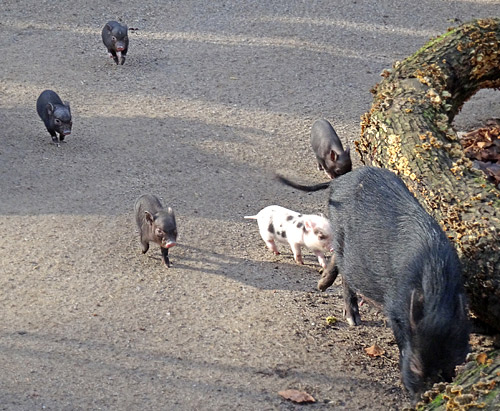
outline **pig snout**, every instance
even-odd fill
[[[166,249],[173,247],[177,244],[175,241],[169,240],[163,240],[161,244],[162,249],[163,248],[168,248]]]

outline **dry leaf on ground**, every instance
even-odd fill
[[[372,357],[377,357],[381,356],[385,354],[385,350],[384,350],[380,347],[378,345],[374,344],[373,346],[366,348],[365,349],[366,354]]]
[[[486,127],[482,127],[467,133],[462,136],[460,140],[465,152],[466,156],[474,161],[474,167],[483,171],[486,175],[488,180],[498,187],[500,186],[500,120],[493,119],[488,122]]]
[[[304,403],[315,402],[315,399],[309,394],[305,392],[292,389],[281,391],[278,394],[282,397],[296,403]]]

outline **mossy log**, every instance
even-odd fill
[[[500,191],[486,181],[482,173],[473,169],[471,161],[466,158],[451,123],[465,102],[481,88],[500,88],[500,19],[483,19],[464,24],[427,43],[422,49],[382,74],[384,78],[373,90],[374,102],[370,111],[362,117],[361,134],[356,146],[363,163],[391,169],[401,176],[411,191],[441,225],[455,246],[461,259],[470,308],[479,319],[500,331]]]
[[[484,409],[485,410],[496,410],[500,409],[500,349],[487,354],[483,353],[471,357],[467,363],[459,368],[458,376],[452,384],[447,384],[441,383],[437,384],[430,390],[424,394],[422,401],[417,404],[416,409],[420,411],[460,411]]]

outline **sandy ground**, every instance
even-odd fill
[[[498,14],[499,1],[247,1],[121,1],[108,5],[98,1],[6,1],[0,5],[0,126],[0,410],[284,410],[305,409],[281,398],[278,391],[291,388],[307,391],[318,400],[307,409],[364,410],[400,410],[410,404],[399,378],[397,349],[383,314],[365,304],[361,309],[365,324],[352,329],[343,321],[339,281],[325,293],[315,291],[320,269],[314,256],[306,252],[304,267],[295,264],[287,246],[279,257],[266,250],[254,222],[241,218],[273,203],[306,213],[326,212],[326,193],[301,194],[272,180],[275,171],[312,183],[326,180],[316,169],[309,143],[309,130],[314,119],[329,118],[344,142],[352,146],[359,132],[359,118],[371,105],[370,88],[380,79],[379,72],[417,50],[429,39],[461,21]],[[142,256],[133,215],[134,200],[143,193],[157,194],[176,211],[180,245],[170,250],[171,269],[162,266],[157,245]],[[72,104],[73,133],[60,148],[54,146],[35,110],[36,99],[43,89],[53,89]],[[99,38],[102,25],[113,18],[125,22],[131,27],[129,56],[124,66],[114,65]],[[472,100],[457,121],[464,128],[500,113],[498,92],[485,93]],[[387,352],[383,357],[372,359],[363,350],[376,343]],[[326,325],[328,315],[340,320],[334,325]]]

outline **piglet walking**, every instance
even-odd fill
[[[341,142],[332,125],[326,119],[320,119],[315,121],[311,129],[311,135],[310,139],[312,148],[318,163],[318,170],[323,170],[329,178],[333,179],[352,170],[352,165],[349,146],[345,151]]]
[[[301,246],[305,246],[309,249],[316,255],[321,266],[325,269],[326,263],[324,252],[332,251],[332,231],[328,220],[324,217],[316,215],[304,215],[277,205],[271,205],[263,209],[257,214],[253,216],[245,216],[246,219],[256,219],[258,223],[260,235],[270,250],[276,254],[280,254],[275,242],[287,243],[290,245],[296,262],[303,265],[301,250]]]
[[[168,256],[168,249],[176,245],[177,236],[177,232],[175,216],[171,207],[164,209],[159,199],[153,195],[146,194],[138,198],[135,204],[135,213],[136,221],[139,231],[142,250],[144,254],[148,251],[150,242],[156,243],[161,247],[162,259],[166,266],[170,268],[170,262]]]
[[[36,106],[37,112],[44,123],[48,132],[50,133],[53,143],[59,146],[61,142],[63,142],[65,137],[71,134],[72,124],[72,119],[69,102],[63,102],[56,92],[49,90],[45,90],[40,95],[37,100]]]
[[[128,34],[128,25],[122,25],[115,21],[108,21],[102,29],[102,39],[110,55],[117,65],[123,65],[125,61],[129,43]]]

